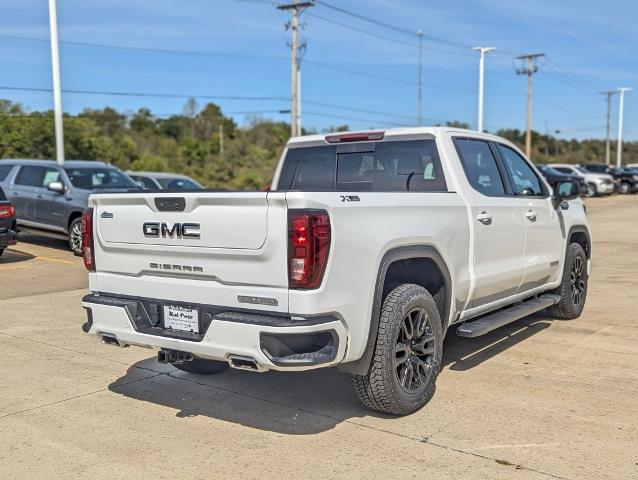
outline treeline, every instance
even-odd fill
[[[289,127],[287,123],[254,118],[246,126],[240,127],[230,118],[224,116],[219,106],[209,103],[200,108],[192,99],[186,105],[182,114],[163,118],[155,117],[149,109],[141,109],[129,116],[108,107],[100,110],[87,109],[75,116],[65,115],[64,121],[66,158],[107,161],[125,170],[171,171],[190,175],[208,187],[221,187],[235,189],[255,189],[269,183],[283,147],[289,136]],[[0,158],[55,158],[53,111],[28,112],[19,104],[0,99]],[[604,161],[604,142],[600,140],[561,140],[533,132],[534,161],[549,163],[554,162],[589,163]],[[625,162],[638,163],[638,142],[625,143],[623,158]],[[522,146],[524,142],[524,132],[517,130],[502,130],[496,133]],[[330,130],[345,130],[348,126],[342,125]],[[450,125],[465,126],[457,121]]]

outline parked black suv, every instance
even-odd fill
[[[606,173],[613,176],[616,185],[616,189],[619,193],[626,194],[638,192],[638,172],[636,169],[628,168],[611,168],[604,164],[587,164],[581,166],[588,171],[595,173]]]
[[[15,210],[14,206],[8,201],[2,189],[0,187],[0,257],[7,246],[15,244],[17,241],[16,225]]]
[[[562,181],[573,181],[578,183],[580,195],[586,195],[588,189],[587,184],[583,178],[577,175],[572,175],[560,172],[549,165],[541,164],[534,164],[552,187],[553,188],[556,183]]]

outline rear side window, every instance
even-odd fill
[[[60,173],[58,169],[54,168],[38,166],[23,166],[20,171],[16,179],[16,184],[41,188],[46,187],[49,183],[59,181]]]
[[[0,165],[0,182],[5,180],[11,171],[13,167],[12,165]]]
[[[434,140],[416,140],[369,144],[370,151],[346,151],[340,152],[338,146],[326,146],[291,149],[286,156],[279,183],[279,189],[327,191],[418,191],[423,192],[448,191]]]
[[[472,187],[479,192],[487,196],[505,196],[505,189],[503,179],[494,156],[488,142],[481,140],[459,138],[455,138],[454,142],[467,178]]]

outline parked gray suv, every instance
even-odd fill
[[[15,206],[18,227],[20,231],[25,231],[68,240],[70,249],[77,255],[81,255],[81,214],[87,206],[90,194],[99,191],[125,191],[141,187],[122,171],[106,163],[94,161],[66,161],[62,168],[53,160],[1,160],[0,165],[0,185],[4,190],[9,201]]]

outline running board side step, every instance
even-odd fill
[[[467,322],[460,325],[456,330],[456,334],[461,337],[473,338],[484,335],[498,328],[556,304],[560,301],[560,296],[556,295],[544,294],[529,300],[519,303],[500,311],[485,316],[476,320]]]

